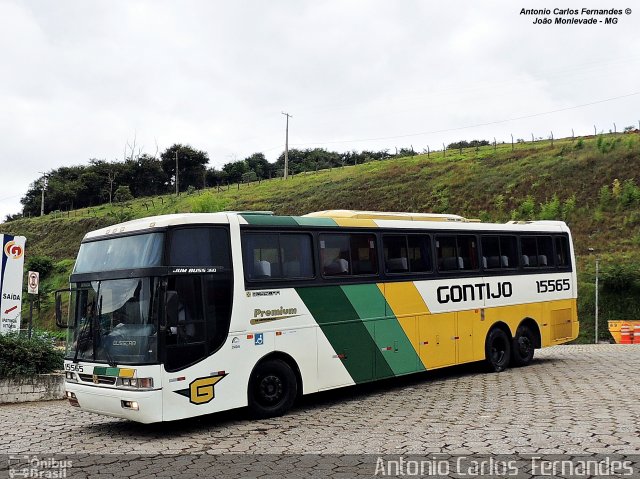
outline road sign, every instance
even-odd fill
[[[4,235],[0,233],[0,333],[12,331],[18,331],[20,328],[24,254],[26,238],[21,236]]]
[[[28,293],[31,294],[38,294],[39,282],[39,273],[37,272],[29,271],[28,274]]]

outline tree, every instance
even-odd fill
[[[269,177],[269,173],[272,165],[268,161],[263,153],[255,153],[250,156],[244,160],[249,170],[255,172],[256,178],[265,178]]]
[[[224,179],[229,183],[236,183],[242,181],[243,175],[249,171],[249,169],[246,162],[244,161],[239,161],[228,163],[223,166],[223,171]]]
[[[200,185],[209,160],[207,152],[197,150],[188,145],[175,144],[165,150],[161,155],[162,168],[167,178],[172,180],[175,188],[176,168],[176,152],[178,155],[178,171],[179,191],[185,191],[190,186]]]
[[[124,202],[129,201],[133,199],[133,196],[128,186],[119,186],[116,190],[114,194],[114,198],[116,202]]]
[[[125,162],[127,176],[125,179],[135,197],[159,195],[165,193],[169,190],[169,178],[163,169],[162,161],[149,155],[144,154],[135,159],[130,159]]]

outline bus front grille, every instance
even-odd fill
[[[96,384],[115,385],[117,378],[110,376],[99,375],[83,374],[79,374],[81,381]]]

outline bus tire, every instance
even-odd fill
[[[265,418],[281,416],[291,408],[297,396],[298,386],[295,374],[287,363],[279,359],[271,359],[261,363],[253,370],[249,383],[248,402],[252,415],[257,418]]]
[[[486,360],[489,371],[494,372],[502,372],[507,368],[510,362],[511,354],[511,339],[508,334],[498,327],[495,327],[488,333],[485,344],[485,350]]]
[[[513,340],[512,349],[512,355],[511,359],[512,365],[520,367],[522,366],[526,366],[532,362],[535,350],[535,338],[534,334],[529,327],[523,325],[519,327]]]

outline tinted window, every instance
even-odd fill
[[[312,245],[311,236],[307,234],[283,233],[248,233],[243,236],[243,255],[245,272],[247,279],[283,279],[312,278],[314,275]]]
[[[427,236],[418,236],[410,235],[408,239],[409,263],[411,272],[429,272],[432,270],[431,247],[431,239]]]
[[[178,298],[178,315],[176,324],[168,324],[168,330],[166,339],[167,351],[166,366],[168,370],[175,370],[190,364],[204,357],[206,353],[205,319],[203,312],[201,277],[197,275],[191,276],[177,276],[169,277],[168,289],[176,291]]]
[[[160,266],[162,262],[162,254],[164,233],[152,233],[95,241],[82,244],[80,248],[74,269],[74,273],[82,273],[126,269]]]
[[[565,267],[570,266],[570,256],[568,238],[563,236],[555,238],[557,263],[561,267]]]
[[[431,271],[431,263],[430,240],[429,236],[409,235],[385,235],[383,238],[383,243],[385,263],[385,272],[392,273],[427,272]]]
[[[377,265],[376,241],[374,235],[366,234],[352,234],[320,234],[320,251],[322,271],[324,276],[358,275],[376,274],[378,270]]]
[[[504,269],[517,267],[517,241],[515,236],[491,236],[487,235],[482,237],[482,264],[485,269]]]
[[[205,290],[204,294],[206,313],[206,326],[208,349],[209,353],[216,351],[224,342],[228,333],[230,321],[232,295],[230,279],[221,278],[217,275],[206,275],[204,279]]]
[[[282,276],[285,278],[310,278],[314,276],[312,250],[312,241],[310,236],[306,234],[280,234],[280,241],[282,268]]]
[[[436,238],[436,249],[439,271],[472,270],[478,269],[478,254],[476,237],[472,235],[443,235]]]
[[[171,244],[169,256],[169,262],[171,266],[214,266],[226,268],[230,268],[230,259],[228,234],[226,230],[222,228],[211,228],[202,227],[198,228],[181,228],[172,231],[171,238]]]
[[[521,249],[522,253],[521,262],[522,266],[526,268],[542,268],[553,267],[554,265],[553,248],[551,236],[539,236],[535,237],[521,237]]]

